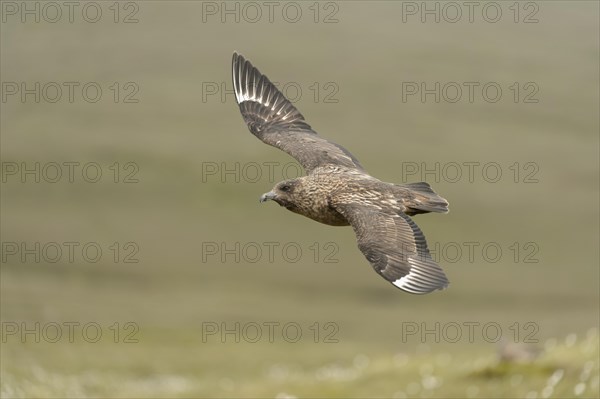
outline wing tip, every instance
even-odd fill
[[[398,280],[391,282],[395,287],[400,289],[408,293],[418,295],[423,295],[431,293],[435,291],[442,291],[447,289],[449,285],[449,283],[445,283],[444,285],[437,286],[426,289],[416,289],[410,288],[405,285],[399,284],[397,284]]]
[[[239,53],[236,51],[234,51],[232,57],[232,79],[235,97],[238,104],[243,101],[243,92],[240,81],[242,77],[242,73],[244,69],[244,65],[249,62]],[[251,69],[251,63],[250,66]]]
[[[393,281],[390,281],[394,286],[406,292],[413,294],[427,294],[437,290],[441,291],[447,289],[449,285],[448,279],[440,268],[439,273],[433,274],[427,274],[428,278],[428,282],[423,280],[425,279],[414,276],[419,276],[414,273],[409,272],[409,274]],[[430,280],[429,278],[435,279],[435,282]]]
[[[246,101],[254,101],[262,103],[263,98],[255,98],[261,88],[260,86],[267,84],[260,81],[262,78],[268,82],[267,86],[271,84],[265,76],[247,59],[242,55],[234,50],[232,58],[232,79],[234,92],[238,105]]]
[[[243,64],[246,60],[244,56],[237,51],[234,51],[232,57],[232,65],[234,70],[237,65]]]
[[[288,128],[295,126],[310,129],[303,116],[289,100],[278,90],[276,86],[249,61],[235,50],[232,56],[232,78],[235,97],[243,116],[253,133],[260,131],[268,124],[272,125],[280,124]]]
[[[241,58],[243,61],[244,59],[243,55],[236,50],[233,51],[232,59],[234,62],[238,59]]]

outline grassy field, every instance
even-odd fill
[[[3,396],[10,397],[83,397],[138,396],[169,397],[344,397],[351,395],[361,397],[583,397],[596,397],[598,392],[598,335],[596,329],[579,337],[573,334],[563,341],[549,340],[540,347],[541,352],[536,359],[502,360],[494,350],[435,348],[422,344],[416,348],[388,353],[357,352],[355,345],[323,343],[308,351],[306,345],[284,344],[275,349],[269,344],[222,345],[219,349],[199,347],[197,338],[184,333],[169,332],[170,340],[143,336],[143,345],[131,344],[115,354],[110,342],[94,345],[59,345],[53,348],[12,347],[7,351],[14,357],[13,364],[3,372]],[[93,367],[81,365],[83,357],[96,357],[100,350],[112,353],[111,358],[93,362]],[[65,364],[58,365],[50,358],[63,358]],[[252,366],[248,367],[247,357],[253,357]]]
[[[2,397],[585,397],[599,397],[599,91],[599,10],[597,2],[520,2],[500,2],[501,18],[492,24],[478,10],[470,23],[465,8],[458,23],[422,18],[412,2],[280,3],[269,22],[266,7],[255,23],[253,8],[230,2],[234,14],[223,14],[221,2],[143,1],[120,4],[118,16],[112,3],[99,2],[103,18],[90,24],[77,8],[72,24],[65,15],[54,24],[50,8],[36,22],[2,3],[0,62],[2,97],[0,118],[2,171],[1,199],[0,392]],[[406,295],[378,277],[358,250],[352,229],[324,226],[257,200],[283,177],[298,175],[297,165],[286,154],[262,144],[247,131],[231,93],[230,58],[237,49],[286,91],[316,131],[349,149],[373,176],[392,183],[427,181],[450,202],[450,213],[414,217],[451,282],[448,290],[425,296]],[[408,95],[409,88],[436,88],[438,95]],[[302,17],[293,24],[292,7],[299,7]],[[495,86],[503,91],[498,101],[490,101]],[[91,101],[97,86],[103,91],[97,102]],[[472,102],[468,99],[467,84],[475,86]],[[457,85],[463,95],[452,103]],[[63,96],[54,103],[56,86]],[[75,88],[69,102],[68,84]]]

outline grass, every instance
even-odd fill
[[[524,397],[528,398],[567,397],[595,398],[599,394],[598,333],[594,328],[583,336],[571,335],[561,340],[549,339],[536,347],[535,356],[526,356],[531,347],[515,343],[511,349],[501,349],[497,344],[482,348],[449,345],[438,347],[426,344],[384,355],[376,351],[355,352],[353,343],[279,344],[286,351],[274,352],[268,343],[234,345],[230,343],[203,343],[190,331],[160,331],[141,335],[138,344],[115,344],[107,341],[71,345],[13,346],[4,356],[11,364],[3,366],[2,397],[106,397],[118,392],[119,397],[151,396],[156,397],[392,397]],[[521,354],[508,359],[501,356],[508,350]],[[62,359],[60,367],[54,361],[57,355]],[[90,356],[84,363],[82,368],[82,357]]]

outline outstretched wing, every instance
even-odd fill
[[[352,226],[357,237],[358,246],[377,273],[397,287],[412,294],[424,294],[436,290],[446,288],[449,283],[442,269],[431,257],[423,233],[410,217],[399,211],[385,210],[379,209],[371,205],[355,204],[339,204],[333,206],[344,215]]]
[[[253,134],[265,143],[278,148],[292,156],[303,166],[307,173],[320,166],[332,164],[363,170],[358,160],[349,152],[341,146],[319,137],[311,128],[302,115],[284,95],[263,75],[248,61],[241,55],[233,53],[232,70],[233,84],[237,102],[244,120]]]

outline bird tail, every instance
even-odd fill
[[[408,198],[406,198],[406,192],[404,192],[404,203],[407,208],[407,214],[410,215],[433,212],[442,213],[446,213],[449,211],[448,206],[449,205],[447,200],[435,193],[429,184],[425,182],[417,182],[398,185],[409,192]]]

